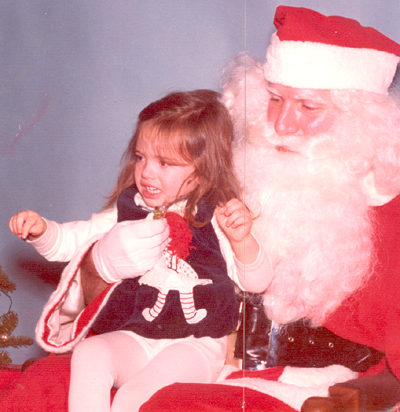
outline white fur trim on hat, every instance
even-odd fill
[[[395,74],[399,57],[390,53],[373,49],[344,47],[308,41],[281,41],[276,34],[272,35],[271,44],[267,51],[266,62],[264,66],[264,75],[268,81],[295,88],[312,89],[362,90],[380,94],[386,94]]]

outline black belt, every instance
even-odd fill
[[[251,370],[262,369],[276,366],[323,367],[335,364],[343,365],[356,372],[365,372],[372,366],[380,362],[384,355],[383,353],[367,346],[358,344],[342,338],[323,327],[312,327],[309,320],[305,319],[277,327],[268,319],[265,313],[260,295],[246,293],[243,302],[242,321],[239,327],[236,340],[234,356],[243,360],[243,369]]]

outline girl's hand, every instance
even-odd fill
[[[215,212],[217,220],[221,228],[230,241],[231,242],[242,242],[250,234],[253,222],[253,217],[250,211],[242,202],[237,199],[231,199],[222,207],[217,207]]]
[[[251,233],[251,230],[253,222],[253,215],[242,202],[237,199],[231,199],[222,207],[217,207],[215,213],[218,223],[230,242],[233,251],[237,260],[244,264],[251,264],[256,261],[260,251],[260,246],[254,237]]]
[[[33,211],[29,210],[24,210],[13,215],[9,221],[9,227],[12,233],[24,240],[33,240],[43,235],[47,228],[47,223],[40,215]]]

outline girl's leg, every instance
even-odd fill
[[[71,367],[71,379],[69,395],[69,412],[110,412],[110,391],[113,386],[117,388],[136,374],[148,363],[147,354],[138,341],[133,338],[128,334],[121,332],[113,332],[88,338],[77,345],[73,353]]]
[[[165,348],[152,359],[142,370],[120,387],[114,399],[112,407],[112,412],[137,412],[142,404],[146,402],[153,394],[163,387],[176,382],[184,382],[207,383],[215,379],[215,372],[210,365],[210,361],[200,348],[190,342],[180,341]],[[222,369],[222,362],[220,366]]]

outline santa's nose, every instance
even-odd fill
[[[275,120],[274,125],[275,130],[278,135],[283,136],[290,134],[294,134],[298,133],[299,129],[300,129],[298,116],[297,115],[296,110],[292,105],[288,104],[283,104],[280,108],[277,115]]]

